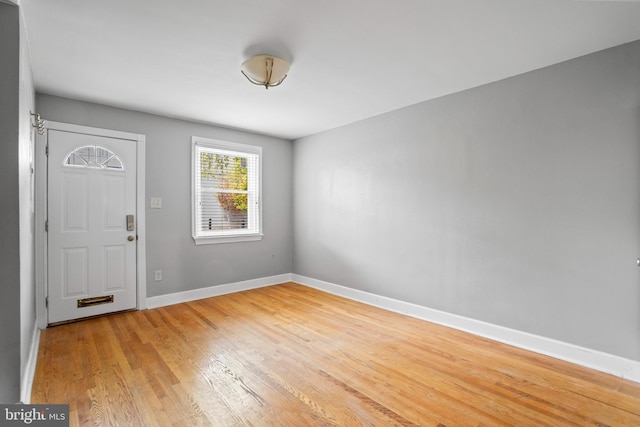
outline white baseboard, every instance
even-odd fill
[[[181,292],[147,298],[146,301],[147,308],[149,309],[191,301],[206,298],[257,288],[269,286],[291,281],[291,273],[250,280],[202,288]]]
[[[640,362],[544,337],[472,319],[378,295],[295,274],[291,274],[291,280],[298,283],[330,293],[381,308],[463,331],[517,347],[593,369],[640,383]]]
[[[31,400],[32,387],[36,366],[39,347],[40,335],[40,330],[37,324],[34,321],[34,328],[31,339],[29,354],[22,375],[20,401],[25,404],[30,404]]]

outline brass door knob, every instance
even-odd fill
[[[135,239],[135,237],[131,235],[127,237],[127,240],[130,241],[134,241]]]

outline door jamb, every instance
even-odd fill
[[[136,143],[137,172],[136,181],[137,188],[136,197],[137,223],[137,257],[136,276],[137,298],[136,309],[141,310],[146,309],[146,260],[145,205],[145,135],[57,122],[47,121],[43,135],[37,134],[35,148],[35,231],[35,258],[36,324],[41,329],[46,329],[48,322],[48,310],[46,306],[47,290],[47,234],[45,230],[45,224],[47,220],[47,177],[48,173],[46,149],[49,130],[79,133],[129,140]]]

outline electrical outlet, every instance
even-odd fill
[[[162,279],[162,272],[161,270],[157,270],[154,272],[155,276],[155,281],[161,281]]]

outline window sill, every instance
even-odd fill
[[[193,237],[194,241],[196,245],[216,244],[227,243],[231,243],[251,241],[258,241],[262,239],[263,234],[239,234],[237,235],[211,236],[203,236]]]

